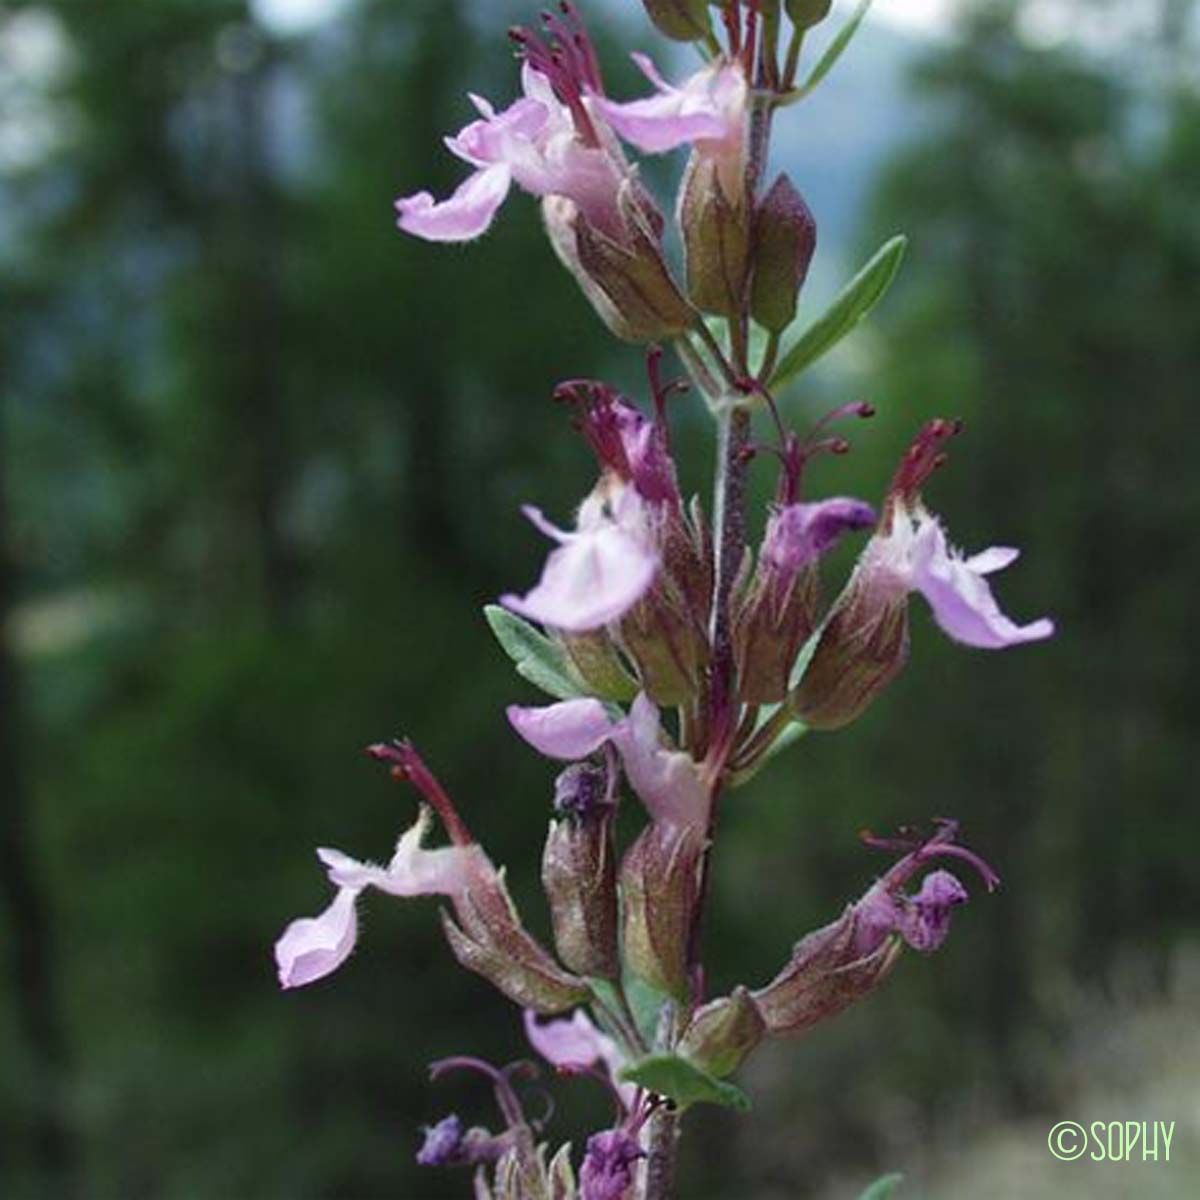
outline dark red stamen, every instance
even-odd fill
[[[904,836],[897,838],[884,838],[876,836],[869,830],[860,831],[859,838],[865,846],[891,853],[901,853],[906,855],[886,873],[883,881],[891,886],[901,887],[912,874],[929,860],[940,856],[955,857],[967,862],[977,871],[989,892],[994,891],[1000,884],[999,876],[989,864],[973,852],[955,842],[959,827],[958,821],[939,817],[934,822],[937,831],[925,841],[913,837],[912,827],[902,827],[901,832]]]
[[[391,764],[390,773],[394,778],[412,783],[438,814],[452,842],[463,846],[472,844],[474,840],[447,793],[426,765],[411,743],[406,740],[397,740],[387,743],[377,743],[367,747],[367,753],[378,761]]]
[[[918,434],[902,458],[893,478],[889,491],[892,496],[914,501],[923,485],[937,468],[943,465],[947,457],[943,447],[947,440],[961,432],[962,421],[938,418],[928,422]]]
[[[666,417],[666,404],[672,395],[683,395],[690,391],[690,384],[681,377],[664,383],[661,378],[661,364],[663,353],[661,346],[651,345],[646,352],[646,367],[649,384],[655,407],[657,425],[669,450],[669,429]]]
[[[601,468],[612,470],[622,479],[630,479],[632,471],[622,434],[622,423],[619,408],[622,401],[618,393],[608,385],[594,380],[576,379],[561,382],[552,394],[556,401],[573,404],[577,407],[577,415],[572,424],[583,436],[594,453]]]
[[[739,0],[726,0],[722,7],[722,19],[726,29],[729,43],[729,54],[731,58],[735,58],[741,53],[741,30],[739,16]]]
[[[511,28],[508,35],[517,47],[517,53],[548,80],[556,96],[570,111],[578,136],[588,146],[600,146],[600,140],[584,102],[584,96],[589,93],[603,94],[604,90],[597,57],[585,27],[573,7],[565,1],[559,5],[561,16],[543,11],[541,18],[549,43],[544,42],[527,28],[519,26]]]
[[[747,12],[745,30],[745,36],[742,51],[743,66],[747,78],[753,78],[753,73],[757,39],[758,21],[758,0],[747,0]]]
[[[794,503],[799,499],[803,470],[811,459],[823,453],[842,455],[850,451],[851,445],[847,438],[839,436],[821,437],[816,436],[834,422],[850,416],[855,416],[864,419],[874,416],[875,409],[867,402],[852,402],[834,408],[817,421],[803,441],[794,433],[787,433],[779,456],[783,467],[776,498],[780,506]]]

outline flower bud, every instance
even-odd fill
[[[909,646],[906,596],[881,597],[851,579],[844,602],[840,601],[823,629],[814,655],[790,701],[799,719],[811,728],[830,730],[840,728],[857,718],[903,667],[907,659]]]
[[[723,165],[721,158],[696,151],[691,157],[681,185],[679,204],[679,222],[683,232],[688,294],[693,303],[702,310],[725,316],[734,316],[741,312],[749,261],[750,231],[745,202],[741,194],[727,195],[722,183]]]
[[[632,971],[663,992],[683,1000],[688,990],[686,962],[687,948],[697,897],[701,837],[694,829],[656,822],[645,828],[626,854],[621,866],[620,881],[623,921],[623,945],[625,961]]]
[[[781,174],[760,202],[755,217],[751,315],[761,326],[774,333],[781,333],[790,325],[796,314],[798,294],[806,278],[816,245],[816,225],[812,214],[786,174]]]
[[[696,1012],[679,1045],[679,1052],[709,1074],[719,1078],[731,1074],[760,1042],[766,1030],[764,1019],[748,990],[739,985],[731,995],[711,1002]]]
[[[663,35],[676,41],[689,42],[702,39],[710,28],[707,10],[709,0],[643,0],[644,7],[653,24]]]
[[[692,620],[685,601],[663,582],[659,582],[647,596],[632,607],[623,619],[620,627],[621,639],[629,656],[637,666],[641,689],[660,707],[674,706],[687,702],[698,690],[707,653],[707,644]]]
[[[837,1014],[856,1000],[868,994],[884,980],[901,952],[902,944],[898,937],[885,937],[867,954],[861,950],[856,936],[859,924],[854,905],[849,905],[841,918],[822,929],[808,935],[795,946],[790,961],[772,982],[752,995],[770,1035],[798,1035],[822,1020]]]
[[[780,702],[786,695],[791,668],[816,624],[819,595],[817,561],[844,533],[873,524],[875,514],[866,503],[848,498],[837,498],[815,503],[796,502],[775,507],[770,513],[754,578],[745,597],[735,612],[733,634],[740,695],[745,702],[757,704]]]
[[[622,662],[610,637],[602,628],[584,633],[568,634],[560,632],[555,634],[569,661],[590,695],[606,701],[627,702],[636,694],[637,686]]]
[[[903,856],[834,922],[802,939],[794,948],[790,962],[770,984],[752,994],[771,1035],[799,1034],[872,991],[889,974],[905,943],[925,954],[938,949],[948,934],[951,910],[968,901],[967,891],[955,876],[942,868],[928,873],[915,895],[902,889],[934,859],[950,857],[969,864],[977,871],[988,892],[999,886],[999,876],[982,858],[956,841],[959,826],[954,820],[937,820],[935,834],[923,841],[903,838],[880,838],[866,831],[860,839],[871,848],[892,852],[903,851]]]
[[[575,277],[602,320],[618,338],[639,343],[670,340],[692,325],[692,311],[674,283],[662,255],[660,241],[645,192],[635,179],[625,179],[618,192],[618,206],[623,228],[618,235],[595,226],[573,201],[561,196],[547,196],[543,201],[543,213],[549,237],[562,262]]]
[[[634,1167],[638,1160],[646,1156],[636,1139],[623,1129],[613,1129],[589,1136],[580,1175],[581,1195],[589,1200],[626,1200],[631,1195],[634,1184]]]
[[[799,30],[813,27],[821,22],[828,16],[832,6],[832,0],[785,0],[785,6],[788,16]]]
[[[550,905],[556,950],[563,964],[583,977],[618,978],[616,867],[611,836],[613,806],[605,801],[605,772],[588,764],[580,763],[567,768],[556,781],[556,809],[565,816],[551,824],[542,859],[542,883]]]
[[[424,1141],[416,1156],[417,1164],[424,1166],[459,1166],[493,1162],[508,1150],[510,1141],[503,1136],[498,1137],[485,1128],[475,1127],[464,1130],[461,1119],[455,1114],[450,1114],[435,1125],[423,1127]]]
[[[517,1004],[546,1015],[563,1012],[586,1000],[590,994],[585,981],[563,970],[523,926],[503,881],[503,872],[488,872],[453,899],[458,923],[443,910],[442,923],[450,948],[460,965],[483,976]]]

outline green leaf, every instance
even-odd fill
[[[712,1103],[744,1112],[750,1110],[749,1098],[736,1086],[717,1080],[683,1058],[670,1054],[659,1054],[646,1057],[624,1067],[619,1073],[622,1080],[640,1085],[649,1091],[672,1098],[681,1110],[697,1103]]]
[[[804,82],[781,98],[780,103],[784,105],[792,104],[810,94],[820,83],[834,66],[854,36],[870,8],[872,0],[860,0],[853,14],[832,40]]]
[[[670,1000],[669,996],[638,976],[630,973],[624,981],[625,992],[639,1030],[647,1046],[654,1046],[658,1030],[660,1016],[663,1006]]]
[[[771,388],[778,389],[830,349],[849,333],[879,301],[895,277],[907,245],[907,239],[899,234],[886,242],[843,289],[823,314],[807,328],[787,351],[775,370],[771,380]]]
[[[497,605],[486,605],[484,614],[491,629],[501,646],[515,664],[518,674],[541,689],[560,699],[571,699],[584,694],[583,689],[573,679],[565,654],[556,644],[522,618]]]
[[[903,1180],[903,1176],[898,1173],[891,1173],[880,1178],[870,1185],[861,1194],[858,1200],[887,1200]]]

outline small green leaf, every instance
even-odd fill
[[[670,1000],[669,996],[635,974],[629,974],[624,981],[625,992],[636,1023],[646,1045],[653,1048],[658,1032],[660,1017],[663,1007]]]
[[[781,98],[780,103],[784,105],[792,104],[810,94],[831,70],[854,36],[870,8],[872,0],[860,0],[853,14],[831,41],[811,72],[803,83]]]
[[[895,277],[907,245],[907,239],[899,234],[886,242],[843,289],[824,313],[806,329],[788,350],[776,368],[771,380],[771,388],[778,389],[830,349],[853,329],[881,298]]]
[[[518,674],[541,689],[560,699],[571,699],[584,694],[583,689],[573,680],[564,652],[552,641],[522,618],[497,605],[486,605],[484,614],[491,629],[501,646],[515,664]]]
[[[781,752],[797,742],[808,733],[808,726],[798,719],[796,719],[787,725],[783,731],[770,746],[762,760],[764,764]]]
[[[750,1110],[749,1098],[737,1086],[717,1080],[683,1058],[670,1054],[659,1054],[646,1057],[624,1067],[619,1073],[622,1080],[640,1085],[649,1091],[672,1098],[681,1110],[697,1103],[712,1103],[744,1112]]]
[[[891,1173],[880,1178],[867,1187],[860,1195],[859,1200],[886,1200],[892,1195],[904,1178],[900,1173]]]

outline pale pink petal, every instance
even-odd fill
[[[609,739],[614,726],[601,701],[589,698],[578,698],[542,707],[526,707],[511,705],[506,710],[509,721],[518,734],[538,751],[547,757],[569,761],[585,758]]]
[[[737,142],[744,131],[747,95],[744,77],[739,69],[728,66],[704,68],[694,74],[679,88],[667,84],[647,56],[633,55],[638,65],[656,87],[657,94],[627,103],[616,102],[603,97],[594,97],[592,101],[610,125],[622,138],[648,153],[664,152],[686,144]]]
[[[415,236],[434,242],[460,242],[474,239],[486,231],[507,194],[511,181],[511,170],[503,163],[476,172],[467,178],[449,199],[437,203],[428,191],[397,199],[398,227]]]
[[[666,749],[661,740],[658,710],[643,692],[633,702],[629,715],[613,729],[612,739],[620,754],[627,779],[655,822],[706,830],[710,803],[710,790],[702,778],[699,765],[686,753]]]
[[[502,605],[534,622],[572,632],[593,630],[621,617],[649,589],[658,568],[658,555],[638,538],[609,519],[568,536],[566,542],[548,556],[540,581],[524,598],[511,594],[500,597]]]
[[[665,79],[650,56],[641,51],[634,51],[629,55],[635,64],[657,90],[666,93],[672,93],[678,90]]]
[[[702,140],[720,140],[726,131],[725,123],[713,112],[696,111],[683,113],[680,93],[669,93],[625,103],[596,98],[595,102],[612,128],[626,141],[648,153],[661,153]]]
[[[1019,627],[1002,612],[983,574],[971,564],[981,558],[986,570],[994,570],[1016,556],[1002,548],[984,552],[973,560],[965,560],[948,546],[944,532],[936,519],[926,518],[921,524],[912,547],[912,585],[925,596],[940,627],[957,641],[980,648],[1002,648],[1051,636],[1055,629],[1051,620],[1043,619]]]
[[[978,574],[987,574],[995,572],[1009,566],[1019,557],[1020,552],[1017,548],[1005,547],[991,547],[965,559],[965,565],[971,570]]]
[[[432,822],[430,810],[422,805],[417,821],[399,838],[393,857],[386,868],[374,864],[361,862],[335,849],[323,848],[318,850],[318,856],[325,865],[330,879],[336,886],[358,890],[371,887],[402,897],[440,894],[453,896],[467,887],[478,864],[479,852],[476,847],[452,846],[429,850],[421,846]]]
[[[554,1066],[590,1066],[610,1053],[613,1047],[612,1039],[608,1038],[595,1027],[583,1009],[576,1009],[570,1018],[553,1019],[542,1022],[533,1010],[527,1009],[523,1012],[526,1035],[533,1049]]]
[[[636,1086],[628,1083],[617,1083],[618,1072],[626,1063],[626,1059],[613,1039],[596,1028],[583,1009],[577,1009],[570,1018],[554,1019],[542,1022],[532,1010],[523,1011],[526,1035],[533,1049],[555,1067],[590,1066],[602,1061],[627,1108],[631,1108],[637,1092]]]
[[[520,99],[501,113],[484,114],[483,118],[467,125],[457,135],[445,139],[447,147],[457,156],[478,167],[509,161],[515,144],[528,143],[544,129],[549,118],[549,113],[545,105],[532,99]],[[471,97],[477,103],[479,98]]]
[[[331,973],[345,961],[353,949],[357,935],[356,888],[342,887],[326,911],[314,918],[300,918],[290,923],[275,945],[275,955],[280,985],[285,989],[307,985]]]
[[[544,104],[550,112],[562,107],[548,78],[534,67],[527,60],[522,62],[521,75],[521,84],[524,95],[529,99]]]

